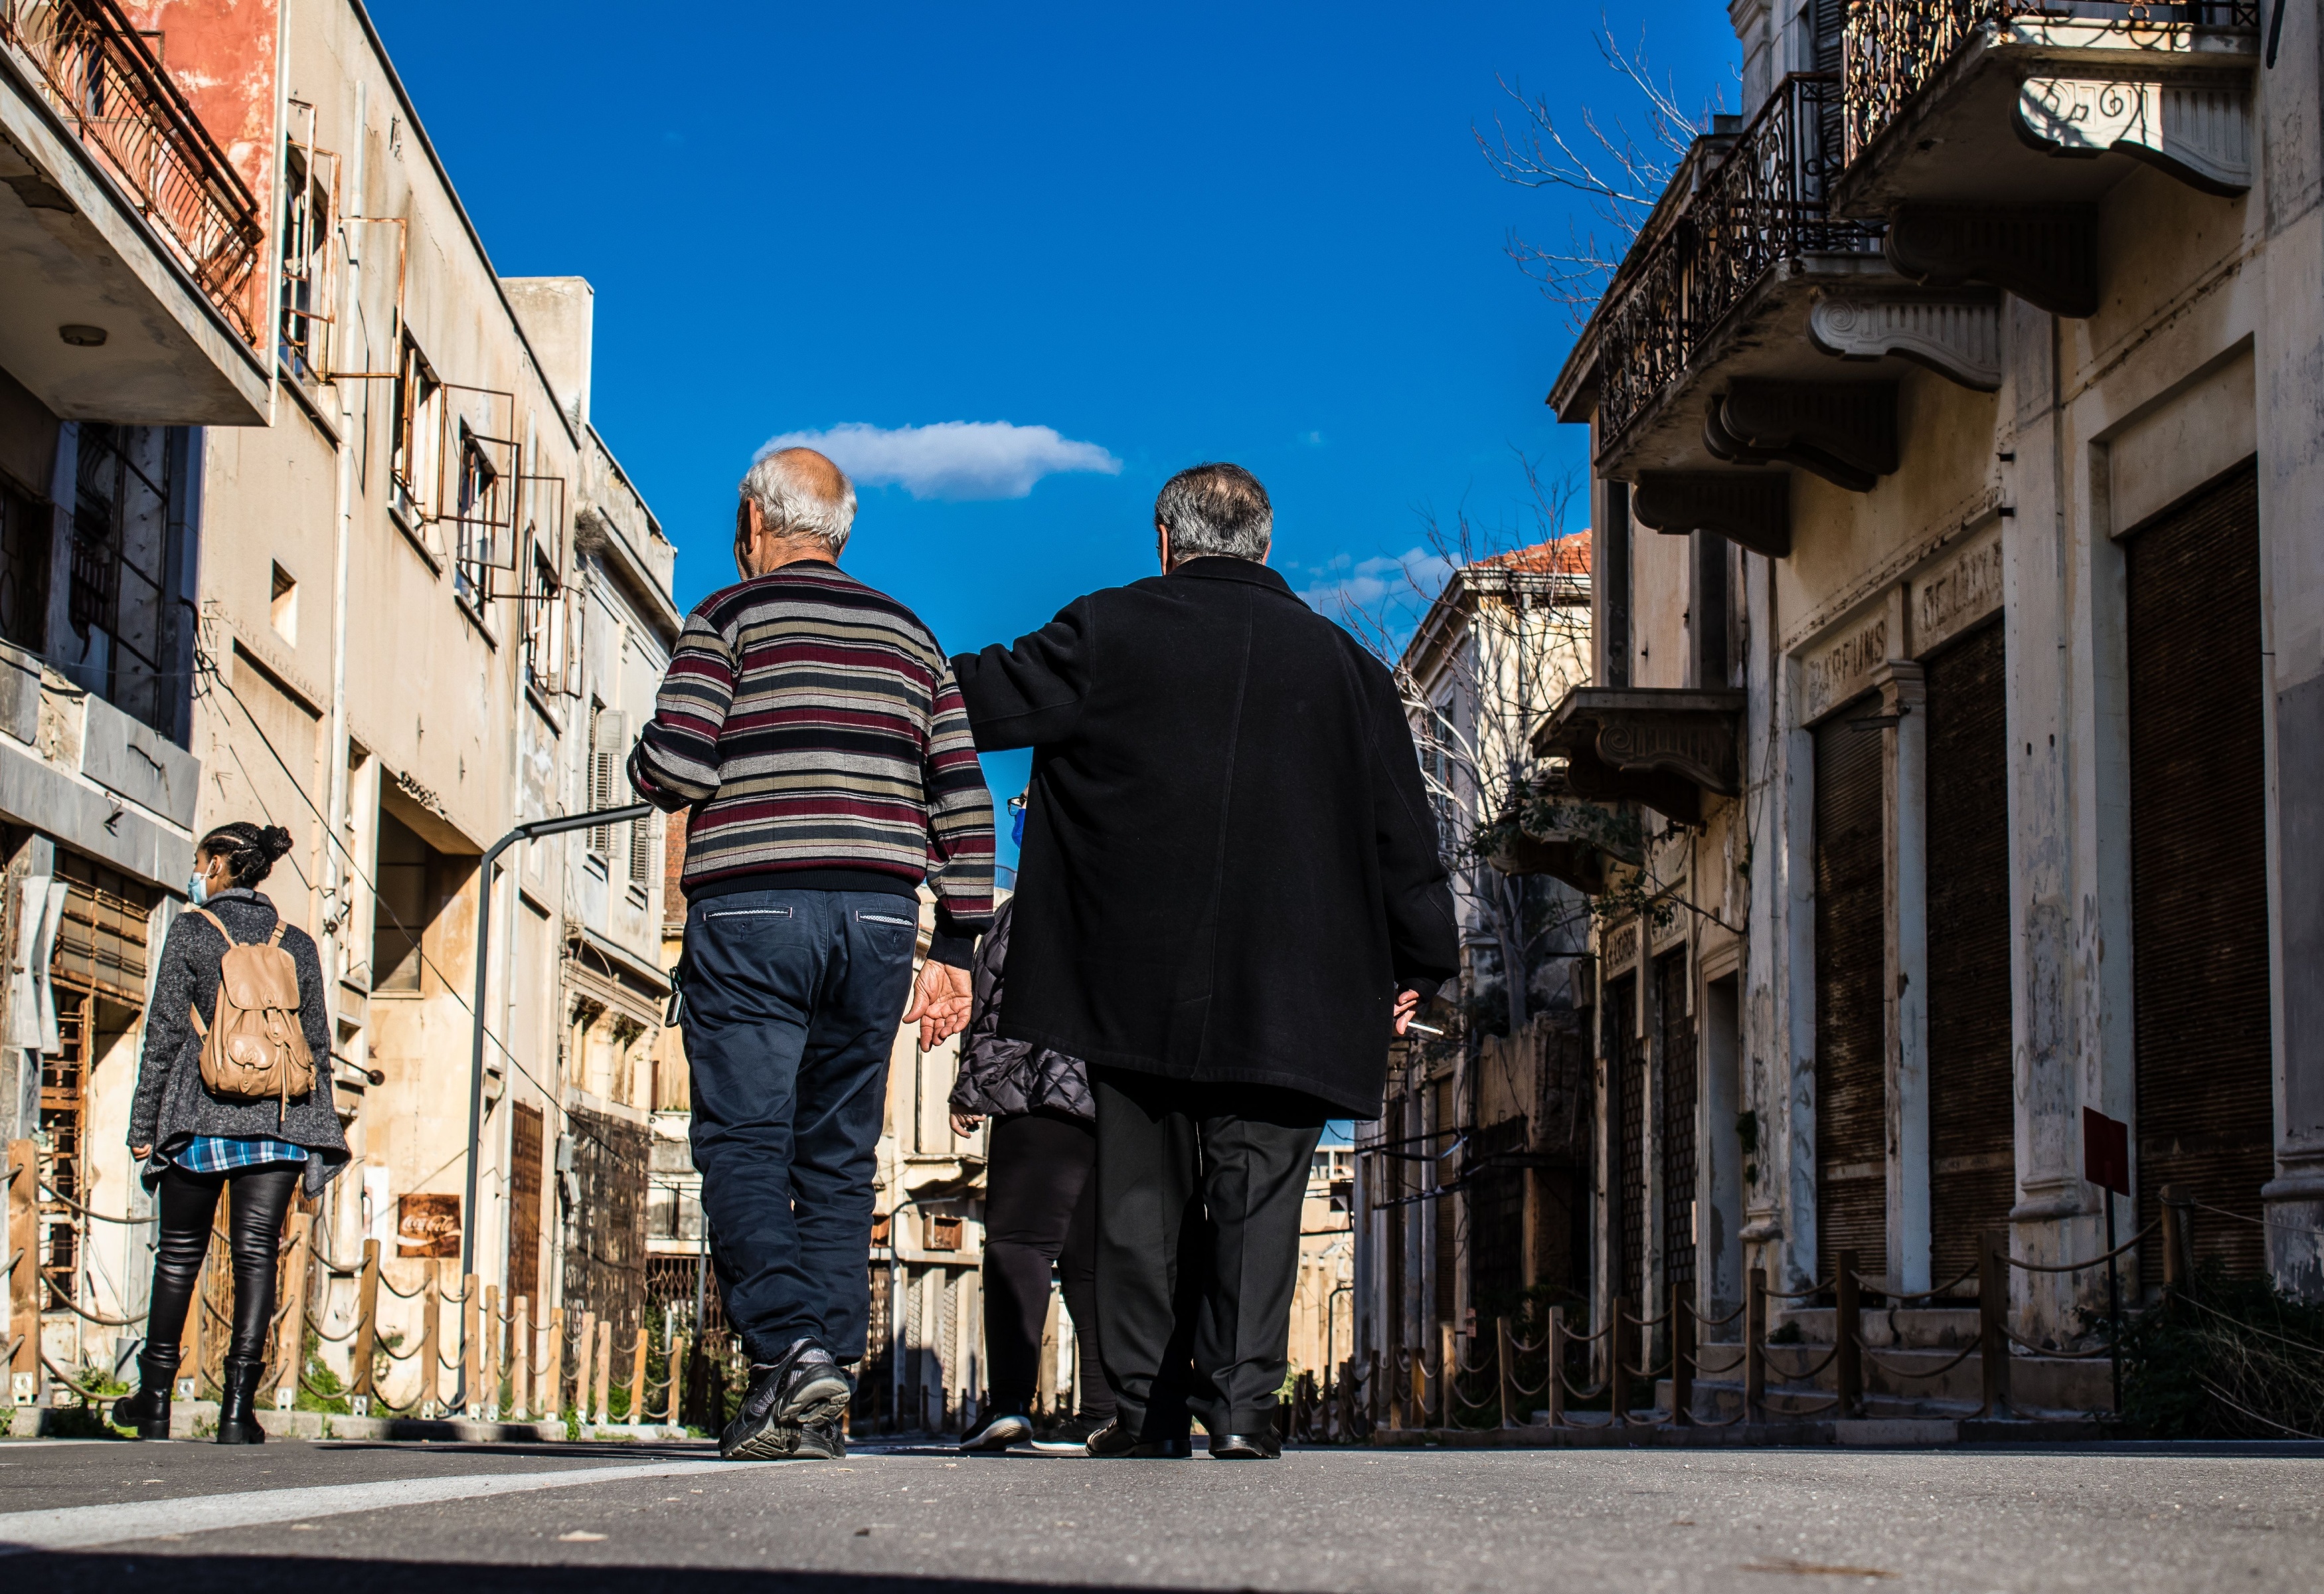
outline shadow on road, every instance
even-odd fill
[[[9,1587],[62,1594],[116,1594],[139,1580],[178,1594],[307,1594],[325,1580],[335,1594],[405,1594],[422,1587],[510,1594],[1098,1594],[1106,1586],[768,1569],[761,1571],[684,1566],[527,1565],[323,1558],[130,1554],[113,1552],[36,1552],[0,1559]]]

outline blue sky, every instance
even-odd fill
[[[1518,450],[1556,477],[1582,464],[1579,429],[1556,427],[1541,402],[1571,340],[1563,316],[1502,253],[1509,229],[1561,243],[1571,201],[1498,181],[1471,135],[1506,109],[1499,73],[1565,113],[1629,103],[1591,41],[1600,13],[1572,5],[886,5],[512,6],[378,0],[373,14],[502,273],[586,275],[597,289],[593,416],[678,543],[682,604],[727,581],[733,485],[759,446],[779,434],[1001,422],[1055,432],[924,433],[884,443],[893,485],[865,486],[847,568],[914,606],[952,651],[1014,638],[1084,591],[1154,573],[1150,502],[1170,472],[1202,459],[1233,459],[1265,480],[1277,507],[1276,565],[1329,607],[1333,586],[1418,546],[1424,511],[1514,523],[1526,499]],[[1609,9],[1605,23],[1626,45],[1655,17],[1648,52],[1689,108],[1731,89],[1732,36],[1709,0],[1679,12]],[[1022,783],[1022,757],[988,761],[997,795]]]

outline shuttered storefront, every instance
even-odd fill
[[[1694,1028],[1688,1008],[1690,973],[1687,950],[1683,946],[1657,959],[1654,966],[1662,1069],[1658,1146],[1662,1183],[1665,1284],[1683,1290],[1690,1301],[1695,1277],[1696,1122],[1699,1070]],[[1663,1300],[1658,1296],[1655,1311],[1660,1312]]]
[[[1881,979],[1885,965],[1883,783],[1884,737],[1850,725],[1868,711],[1862,703],[1833,715],[1815,729],[1814,864],[1816,1154],[1818,1165],[1818,1275],[1831,1276],[1841,1248],[1856,1249],[1859,1272],[1875,1275],[1886,1273],[1886,1112]]]
[[[544,1117],[540,1107],[518,1102],[512,1110],[510,1181],[508,1293],[512,1297],[534,1298],[538,1303],[543,1182]]]
[[[1974,1266],[1979,1233],[2006,1222],[2015,1200],[2015,1135],[2011,1011],[2005,632],[1997,620],[1926,661],[1927,979],[1932,1283],[1941,1284]]]
[[[1480,1127],[1469,1142],[1462,1157],[1468,1221],[1469,1302],[1479,1323],[1488,1325],[1499,1315],[1516,1315],[1522,1310],[1525,1284],[1525,1206],[1527,1120],[1521,1115]]]
[[[1607,1006],[1607,1054],[1613,1077],[1611,1138],[1617,1203],[1612,1224],[1616,1243],[1618,1270],[1612,1283],[1613,1293],[1636,1300],[1643,1285],[1646,1248],[1646,1190],[1644,1135],[1646,1094],[1646,1058],[1643,1042],[1636,1034],[1637,976],[1628,975],[1609,983]]]
[[[2137,1182],[2141,1224],[2156,1220],[2162,1184],[2229,1212],[2261,1218],[2260,1188],[2273,1173],[2259,539],[2255,471],[2246,467],[2126,541]],[[2196,1256],[2248,1274],[2264,1267],[2262,1227],[2198,1212]],[[2160,1284],[2160,1248],[2141,1253],[2148,1284]]]
[[[1434,1325],[1452,1321],[1456,1315],[1456,1287],[1459,1248],[1459,1211],[1455,1197],[1445,1195],[1422,1205],[1434,1226],[1431,1245],[1432,1287],[1429,1333],[1425,1343],[1434,1343]],[[1449,1182],[1457,1164],[1443,1155],[1459,1138],[1452,1079],[1436,1080],[1431,1091],[1433,1137],[1425,1147],[1431,1156],[1432,1185]]]

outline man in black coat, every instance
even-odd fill
[[[1087,596],[1013,645],[952,662],[980,750],[1036,749],[1002,1034],[1088,1061],[1097,1104],[1100,1218],[1097,1265],[1100,1350],[1119,1402],[1116,1424],[1090,1441],[1095,1454],[1188,1454],[1189,1413],[1204,1425],[1214,1458],[1272,1457],[1306,1177],[1326,1117],[1379,1115],[1389,1041],[1457,966],[1451,897],[1409,727],[1390,673],[1265,566],[1273,517],[1263,487],[1240,467],[1214,463],[1179,473],[1156,502],[1162,576]]]

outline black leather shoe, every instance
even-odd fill
[[[1281,1446],[1278,1435],[1271,1431],[1245,1434],[1221,1434],[1211,1438],[1210,1454],[1213,1459],[1225,1460],[1273,1460],[1281,1457]]]
[[[216,1441],[220,1444],[260,1444],[267,1438],[255,1415],[254,1404],[263,1368],[260,1360],[229,1358],[224,1362],[221,1397]]]
[[[1089,1439],[1086,1449],[1091,1457],[1102,1459],[1185,1459],[1192,1456],[1191,1440],[1184,1436],[1159,1441],[1141,1442],[1117,1421],[1108,1424]]]
[[[158,1350],[151,1348],[140,1354],[141,1387],[137,1393],[116,1401],[111,1414],[115,1425],[134,1430],[139,1440],[169,1440],[172,1392],[180,1357],[180,1347],[171,1346]]]

